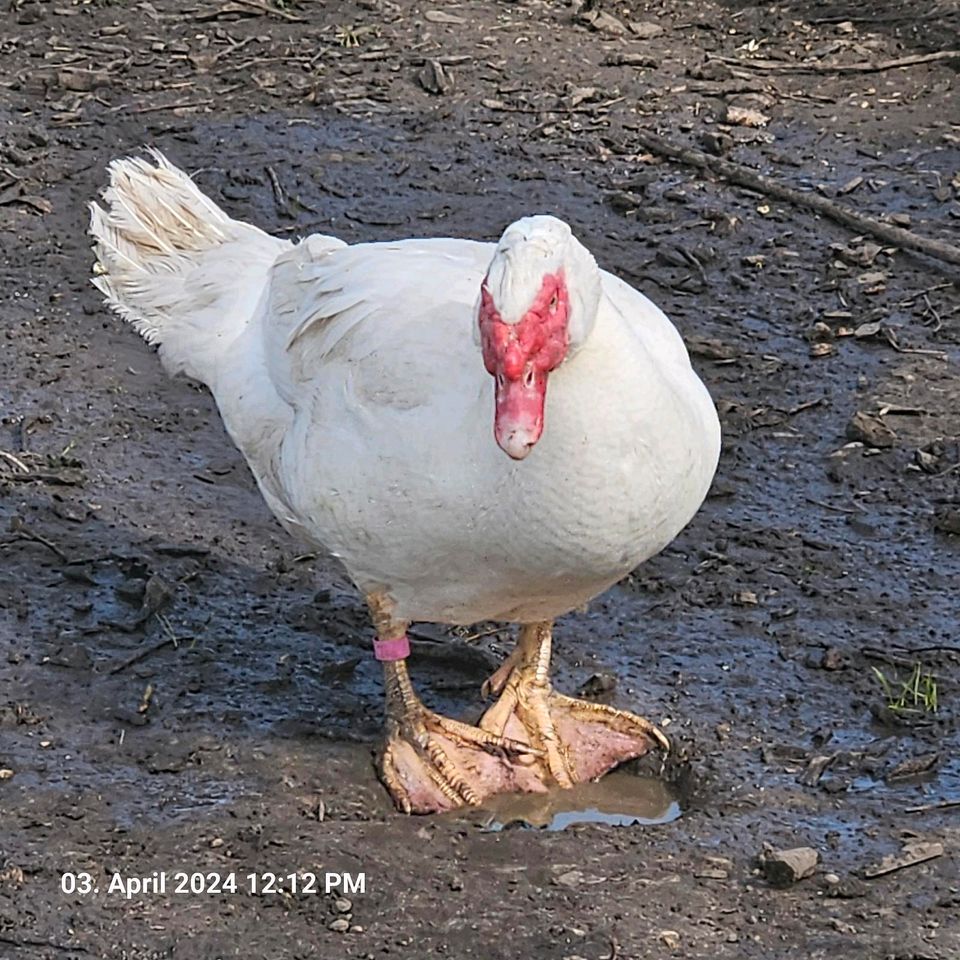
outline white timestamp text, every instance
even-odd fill
[[[119,872],[112,872],[99,879],[89,872],[65,872],[60,875],[60,890],[64,895],[95,896],[102,892],[111,896],[120,896],[128,900],[141,896],[158,895],[165,896],[242,894],[257,895],[301,895],[343,893],[364,894],[366,890],[366,873],[327,872],[323,873],[301,872],[263,872],[170,871],[158,870],[144,875],[130,875]]]

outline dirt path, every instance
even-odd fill
[[[289,2],[12,2],[0,38],[0,618],[0,958],[315,957],[760,958],[951,959],[960,956],[959,578],[960,574],[960,294],[957,269],[874,245],[823,219],[647,155],[632,134],[646,128],[954,244],[960,219],[960,123],[956,59],[863,73],[829,69],[960,47],[957,15],[945,4],[843,4],[641,3],[600,9],[537,3]],[[102,310],[90,283],[84,206],[104,183],[105,162],[147,143],[159,145],[232,214],[289,236],[320,229],[353,240],[442,233],[492,239],[514,217],[540,210],[566,217],[604,265],[650,294],[679,325],[722,412],[726,442],[717,484],[703,511],[672,547],[559,629],[557,685],[572,691],[599,672],[616,674],[615,701],[668,724],[678,749],[666,772],[680,793],[685,816],[657,828],[483,831],[475,819],[405,819],[392,812],[370,765],[382,708],[362,605],[340,572],[287,539],[265,509],[204,391],[163,377],[147,347]],[[111,875],[178,871],[366,873],[365,893],[334,893],[106,894]],[[479,710],[479,683],[509,644],[505,633],[454,642],[440,633],[418,644],[412,670],[432,703],[448,711]],[[787,889],[771,888],[755,865],[763,844],[816,847],[822,860],[815,876]],[[911,840],[943,845],[942,856],[869,880],[862,874]],[[939,710],[890,711],[917,664]],[[89,871],[101,894],[60,893],[61,872]]]

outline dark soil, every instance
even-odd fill
[[[639,127],[715,152],[781,180],[955,244],[960,222],[960,111],[956,59],[853,74],[829,70],[829,63],[871,63],[960,46],[955,7],[944,2],[759,4],[670,1],[607,6],[614,21],[586,23],[597,11],[541,2],[268,2],[5,2],[0,49],[0,452],[0,958],[427,957],[505,958],[818,958],[952,960],[960,956],[960,599],[960,291],[956,269],[857,238],[832,222],[645,153],[632,139]],[[331,562],[288,540],[267,512],[204,390],[164,378],[148,347],[102,308],[90,277],[85,205],[105,183],[105,163],[149,143],[161,148],[234,216],[290,236],[317,230],[356,240],[438,234],[494,239],[508,221],[535,211],[564,216],[604,265],[650,294],[678,324],[722,412],[726,444],[713,494],[671,548],[558,628],[556,685],[574,691],[596,674],[616,675],[612,700],[666,724],[677,748],[664,773],[680,793],[684,816],[658,827],[483,831],[475,818],[404,818],[393,811],[370,762],[381,722],[381,689],[362,602]],[[484,625],[459,639],[426,627],[411,666],[427,701],[448,713],[477,715],[480,683],[510,643]],[[334,893],[107,894],[112,872],[141,877],[154,871],[366,873],[366,890],[338,903]],[[815,847],[822,859],[814,877],[774,888],[757,868],[765,844]],[[863,872],[910,841],[942,844],[943,855],[869,880]],[[914,668],[933,677],[917,710],[890,710]],[[61,893],[61,873],[88,871],[99,894]],[[760,128],[725,122],[732,105],[769,117]],[[706,58],[773,60],[769,69]],[[629,20],[654,26],[617,34]]]

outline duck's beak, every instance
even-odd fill
[[[519,379],[509,379],[501,375],[496,380],[494,435],[497,443],[505,453],[515,460],[523,460],[540,438],[543,430],[547,373],[528,368]]]

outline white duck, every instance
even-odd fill
[[[603,591],[671,541],[699,509],[717,466],[720,436],[716,412],[675,328],[653,303],[597,265],[566,224],[551,216],[530,216],[509,225],[496,245],[449,238],[352,245],[319,234],[293,244],[231,219],[156,151],[153,164],[137,158],[113,162],[105,209],[92,205],[98,286],[115,309],[158,349],[165,368],[207,384],[268,505],[286,528],[338,556],[369,603],[377,635],[375,654],[384,663],[389,736],[381,761],[382,777],[401,810],[440,811],[508,790],[539,790],[593,778],[667,740],[651,723],[627,712],[554,693],[548,679],[552,620]],[[499,697],[476,728],[441,716],[423,707],[406,674],[407,625],[414,620],[461,624],[488,619],[521,623],[519,646],[484,687]]]

